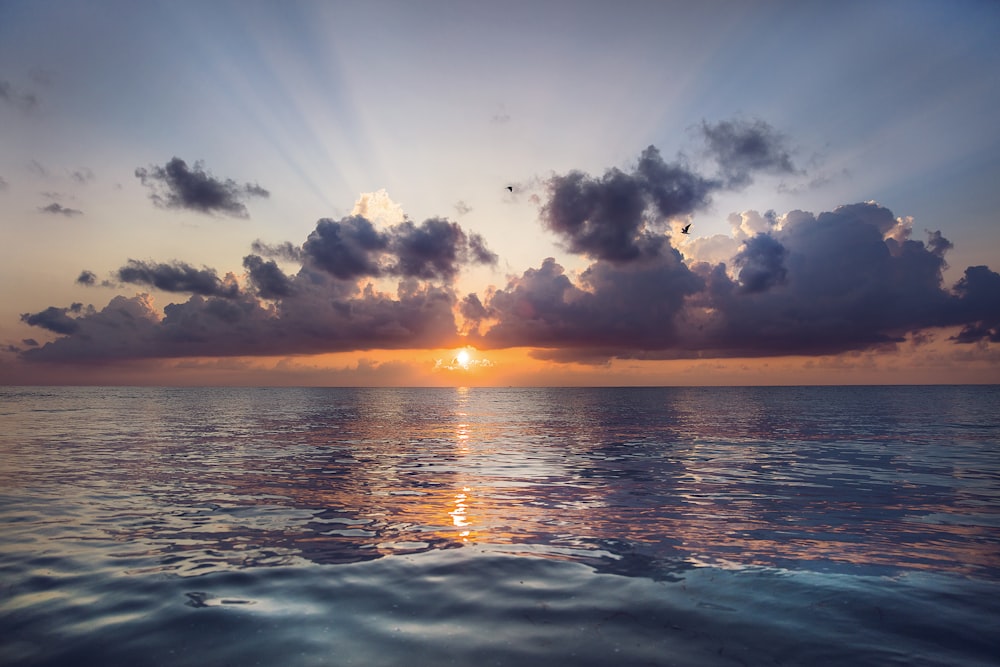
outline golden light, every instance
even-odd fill
[[[461,349],[457,354],[455,359],[456,363],[464,369],[468,369],[470,364],[471,358],[467,350]]]

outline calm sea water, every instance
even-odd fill
[[[893,665],[996,665],[1000,659],[1000,387],[857,387],[853,388],[604,389],[313,389],[3,388],[0,394],[0,661],[4,665]]]

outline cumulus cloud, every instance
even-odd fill
[[[206,172],[201,162],[196,162],[191,169],[184,160],[174,157],[166,165],[135,169],[135,176],[151,191],[150,198],[158,206],[163,208],[192,210],[208,214],[217,213],[242,218],[250,217],[244,201],[253,197],[269,197],[269,191],[256,184],[245,183],[241,185],[231,179],[219,179]]]
[[[37,208],[39,211],[47,214],[60,215],[67,217],[72,217],[84,214],[81,210],[65,207],[56,202],[54,202],[46,206]]]
[[[78,319],[69,315],[71,313],[78,314],[83,312],[83,303],[75,303],[66,308],[50,307],[36,313],[25,313],[21,315],[21,321],[59,334],[74,334],[78,328]]]
[[[665,239],[651,226],[676,216],[688,214],[705,206],[711,194],[720,184],[702,177],[681,163],[667,164],[653,145],[642,152],[636,167],[628,173],[616,168],[607,170],[600,179],[578,171],[552,177],[547,183],[548,197],[541,210],[541,218],[546,227],[564,239],[570,251],[599,259],[614,261],[630,261],[659,254]]]
[[[480,347],[526,346],[544,349],[538,356],[561,361],[595,361],[612,357],[659,358],[808,355],[829,354],[897,344],[914,332],[937,327],[963,327],[955,342],[995,341],[1000,331],[1000,275],[985,267],[970,267],[960,281],[950,289],[943,284],[944,254],[951,245],[939,232],[930,233],[927,243],[891,236],[898,223],[891,211],[872,202],[845,206],[817,215],[797,210],[782,216],[745,214],[740,221],[753,220],[745,229],[756,233],[747,237],[727,264],[685,263],[669,244],[661,245],[659,254],[626,263],[600,257],[574,279],[552,258],[516,277],[482,301],[470,294],[461,304],[462,317],[483,324],[473,342]]]
[[[247,269],[249,282],[254,286],[261,297],[267,299],[274,299],[288,296],[292,293],[293,285],[292,281],[278,266],[273,260],[266,260],[259,256],[251,254],[244,257],[243,266]]]
[[[116,276],[121,282],[126,283],[145,285],[169,292],[182,292],[208,296],[216,296],[228,299],[235,298],[239,293],[239,287],[233,278],[220,279],[215,270],[208,268],[198,269],[183,262],[163,263],[149,262],[129,259],[125,266],[118,269]]]
[[[732,259],[733,264],[739,268],[738,281],[743,290],[749,292],[761,292],[786,282],[787,270],[784,264],[788,251],[776,238],[766,234],[758,234],[745,242],[738,253]]]
[[[180,261],[164,263],[131,259],[114,273],[118,281],[193,295],[185,301],[165,304],[161,316],[147,295],[115,297],[103,310],[53,307],[21,318],[27,323],[63,336],[22,354],[28,360],[61,362],[156,357],[301,354],[362,349],[453,346],[460,343],[455,316],[458,299],[451,284],[463,264],[497,261],[482,238],[445,219],[433,218],[418,224],[405,220],[382,230],[356,214],[338,221],[322,219],[301,247],[254,242],[253,247],[281,259],[298,259],[302,263],[297,273],[287,274],[274,259],[255,253],[243,257],[244,285],[231,273],[222,278],[213,268],[197,268]],[[380,291],[373,280],[399,279],[394,293]],[[84,270],[77,282],[94,285],[97,276]]]
[[[554,176],[546,182],[547,198],[541,207],[541,218],[544,225],[563,239],[568,250],[599,260],[626,262],[657,255],[666,248],[663,232],[668,221],[681,219],[707,207],[714,192],[742,187],[751,182],[753,174],[760,172],[790,173],[795,171],[783,137],[763,121],[724,121],[716,124],[702,123],[701,130],[708,145],[709,152],[719,165],[721,175],[710,178],[699,173],[679,157],[674,162],[666,162],[655,146],[646,147],[632,170],[609,169],[599,179],[579,171]]]
[[[82,270],[75,282],[80,285],[91,286],[95,285],[97,279],[96,274],[88,270]]]
[[[476,234],[469,235],[456,223],[438,218],[429,219],[418,225],[409,220],[405,220],[386,229],[379,229],[366,218],[356,215],[339,220],[321,219],[302,247],[305,261],[341,279],[348,280],[364,277],[399,276],[408,278],[453,280],[464,263],[495,263],[498,257],[488,249],[482,237]]]

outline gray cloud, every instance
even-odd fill
[[[162,167],[137,168],[134,175],[151,191],[150,198],[158,206],[164,208],[192,210],[208,214],[216,213],[243,218],[250,217],[243,200],[254,197],[269,197],[269,192],[256,184],[246,183],[242,185],[231,179],[217,179],[205,171],[201,162],[196,162],[193,168],[189,168],[185,161],[175,157]]]
[[[251,247],[252,252],[270,259],[280,259],[293,262],[302,262],[304,258],[304,252],[300,246],[296,246],[289,242],[285,242],[277,244],[268,244],[258,239],[252,242]]]
[[[81,168],[73,171],[70,174],[71,179],[77,183],[77,184],[84,185],[95,180],[95,176],[92,170],[86,167]]]
[[[601,260],[624,262],[657,255],[666,247],[662,231],[667,221],[692,214],[708,205],[714,192],[727,188],[742,187],[750,182],[752,174],[759,171],[786,172],[794,169],[779,137],[765,122],[751,123],[724,122],[716,125],[703,124],[703,131],[709,143],[711,152],[720,165],[722,178],[708,178],[698,173],[679,158],[671,163],[665,162],[656,146],[650,146],[642,152],[634,169],[626,172],[616,168],[608,169],[601,178],[596,178],[579,171],[554,176],[547,181],[547,200],[541,205],[541,218],[546,227],[562,237],[570,251]]]
[[[54,202],[46,206],[37,208],[40,212],[57,215],[62,215],[66,217],[72,217],[84,214],[81,210],[65,207],[56,202]]]
[[[286,297],[292,293],[293,285],[292,281],[277,265],[273,260],[265,260],[257,255],[246,255],[243,260],[243,266],[248,270],[248,278],[262,298],[271,299]]]
[[[477,234],[468,235],[458,224],[439,218],[428,219],[418,225],[407,220],[380,231],[363,216],[350,216],[339,221],[321,219],[302,247],[306,262],[342,280],[389,275],[407,278],[453,280],[463,265],[470,262],[491,264],[497,261],[497,256],[487,248],[483,239]]]
[[[167,292],[183,292],[207,296],[217,296],[226,299],[235,298],[239,293],[239,286],[233,281],[220,279],[214,269],[197,269],[183,262],[163,263],[148,262],[129,259],[126,265],[118,269],[116,274],[119,281],[126,283],[147,285]]]
[[[83,312],[83,304],[75,303],[65,308],[49,307],[37,313],[25,313],[21,315],[20,320],[32,326],[36,326],[60,334],[74,334],[78,329],[78,319],[69,315],[69,313],[79,314]]]
[[[488,250],[481,236],[474,234],[470,238],[457,223],[434,217],[418,225],[407,220],[390,228],[391,242],[390,246],[397,259],[388,269],[391,274],[415,278],[453,280],[463,264],[470,262],[490,264],[496,263],[498,257]]]
[[[745,241],[739,252],[733,257],[732,262],[735,266],[740,268],[738,280],[743,290],[749,292],[761,292],[784,283],[787,275],[787,270],[784,264],[788,252],[781,243],[768,234],[759,234]]]
[[[663,246],[663,236],[650,229],[650,223],[693,212],[707,204],[712,190],[718,188],[719,184],[702,178],[680,163],[666,164],[655,147],[650,146],[643,153],[635,170],[629,173],[610,168],[599,180],[578,171],[552,177],[547,183],[548,197],[541,210],[541,218],[546,227],[565,239],[569,250],[598,259],[613,261],[629,261],[658,254]]]
[[[891,211],[875,204],[853,204],[817,216],[797,210],[785,216],[780,226],[749,237],[731,261],[738,274],[732,279],[725,264],[683,264],[667,242],[658,253],[628,263],[599,258],[574,280],[552,259],[514,279],[482,301],[469,295],[460,305],[465,319],[497,322],[476,336],[475,344],[482,347],[523,346],[544,349],[537,355],[554,360],[591,362],[612,357],[655,358],[810,355],[837,353],[899,343],[911,334],[928,328],[962,326],[955,342],[995,341],[1000,335],[1000,275],[985,267],[971,267],[951,290],[943,286],[944,253],[952,245],[938,232],[931,233],[927,243],[887,236],[898,224]]]
[[[83,270],[78,277],[75,282],[80,285],[91,286],[95,285],[97,279],[96,274],[88,270]]]
[[[777,174],[794,174],[796,170],[787,147],[785,138],[767,123],[761,120],[734,120],[715,123],[703,122],[700,129],[706,141],[709,153],[718,163],[728,187],[741,187],[750,183],[754,172],[765,172]]]
[[[378,231],[370,221],[360,216],[352,216],[341,220],[321,219],[314,230],[309,236],[303,246],[303,252],[307,262],[343,280],[377,276],[383,274],[379,261],[381,254],[388,249],[390,240],[386,233]]]

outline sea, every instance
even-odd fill
[[[1000,386],[861,386],[736,388],[245,388],[0,387],[0,664],[24,666],[262,666],[843,665],[1000,665]]]

